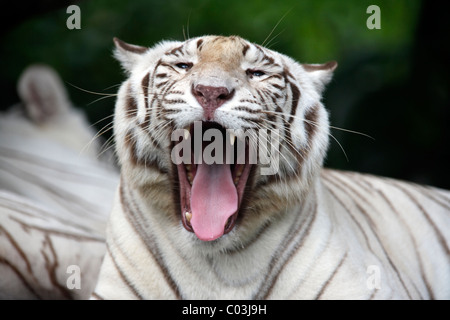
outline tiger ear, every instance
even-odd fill
[[[302,66],[307,73],[311,76],[314,85],[319,94],[321,94],[325,87],[330,81],[332,77],[334,71],[338,65],[336,61],[330,61],[323,64],[302,64]]]
[[[71,105],[68,98],[67,93],[59,75],[53,69],[46,65],[32,65],[25,70],[19,78],[17,90],[29,118],[35,123],[40,124],[49,123],[60,115],[66,114],[70,112]]]
[[[125,71],[129,73],[132,69],[135,64],[139,62],[142,56],[148,49],[148,48],[141,46],[129,44],[115,37],[113,39],[115,46],[114,55],[116,59],[120,62]]]

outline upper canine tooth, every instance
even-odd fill
[[[233,147],[234,144],[236,139],[236,135],[234,135],[234,134],[230,132],[230,142]]]
[[[189,212],[185,212],[185,215],[187,222],[191,222],[190,221],[192,217],[192,214]]]
[[[184,139],[187,140],[189,138],[190,134],[189,130],[185,129],[184,130]]]

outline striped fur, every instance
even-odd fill
[[[102,258],[105,252],[104,237],[99,231],[94,229],[87,224],[89,219],[79,222],[70,219],[60,212],[52,210],[41,204],[16,194],[0,190],[0,299],[87,299],[94,288]],[[74,283],[71,277],[74,273],[70,266],[76,266],[80,269],[79,278],[79,288],[71,287],[66,283]]]
[[[95,293],[96,298],[169,299],[175,298],[194,299],[419,299],[448,298],[449,269],[448,258],[448,218],[438,213],[450,209],[450,194],[444,191],[383,178],[353,173],[325,170],[304,205],[259,232],[252,242],[244,247],[228,251],[206,252],[190,244],[188,239],[179,243],[181,237],[170,236],[172,230],[145,215],[144,208],[125,185],[121,185],[118,203],[122,211],[116,210],[108,233],[108,249],[103,266],[100,284]],[[369,266],[380,267],[380,289],[366,286],[370,277]]]
[[[31,66],[25,70],[19,81],[19,93],[22,99],[22,104],[0,114],[0,299],[84,299],[89,297],[94,287],[105,250],[105,228],[119,174],[110,164],[98,159],[99,149],[98,141],[91,143],[95,134],[83,115],[70,104],[58,75],[47,66]],[[72,274],[69,266],[78,266],[81,272],[80,288],[71,288],[66,284]]]
[[[92,299],[448,299],[450,295],[449,233],[450,219],[450,192],[374,176],[321,169],[328,143],[328,116],[320,100],[322,92],[337,63],[302,65],[288,57],[236,37],[205,36],[181,42],[163,42],[150,49],[129,45],[116,39],[116,55],[129,76],[119,91],[114,119],[117,154],[121,165],[121,178],[107,230],[107,250]],[[206,113],[194,97],[194,88],[199,84],[224,88],[233,93],[232,98],[215,111],[213,120],[227,129],[257,128],[280,129],[280,167],[277,175],[261,175],[261,165],[253,166],[245,189],[236,224],[230,232],[213,241],[201,241],[186,225],[183,215],[180,172],[170,159],[172,132],[204,118]]]

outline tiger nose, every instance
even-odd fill
[[[234,94],[234,90],[230,91],[225,87],[218,87],[201,85],[197,85],[191,90],[194,96],[204,110],[204,116],[206,120],[213,120],[215,110],[221,106],[232,98]]]

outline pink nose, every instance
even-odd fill
[[[211,86],[197,85],[192,89],[192,93],[204,110],[204,114],[205,120],[213,120],[215,110],[225,103],[227,101],[231,99],[234,94],[234,90],[230,92],[226,87],[215,87]]]

